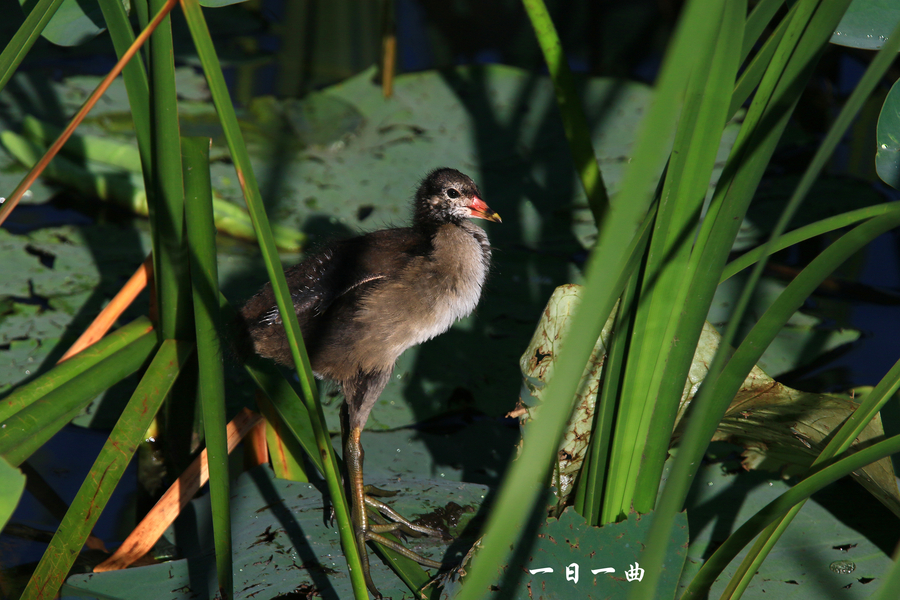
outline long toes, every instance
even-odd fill
[[[401,525],[402,530],[413,536],[425,535],[442,539],[448,539],[448,534],[444,531],[416,523],[410,521],[395,511],[388,505],[370,496],[366,496],[365,503],[374,510],[374,514],[380,514]]]
[[[365,539],[376,542],[381,545],[391,549],[400,554],[424,566],[440,570],[444,567],[441,562],[426,558],[398,543],[388,539],[381,535],[371,531],[367,531]]]

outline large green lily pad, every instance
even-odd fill
[[[46,26],[41,35],[53,43],[62,46],[76,46],[86,42],[104,30],[103,15],[98,3],[86,3],[75,0],[64,0]],[[23,7],[29,13],[36,3],[25,0],[19,0]]]
[[[596,232],[559,123],[552,86],[547,78],[511,67],[493,65],[409,74],[397,78],[393,98],[385,100],[370,70],[297,101],[253,100],[242,113],[242,124],[273,222],[309,232],[313,246],[325,239],[407,222],[411,194],[427,169],[448,164],[468,172],[479,182],[486,200],[504,217],[504,223],[486,226],[495,250],[494,266],[478,311],[443,335],[403,355],[367,426],[373,429],[393,429],[455,411],[498,416],[510,411],[520,383],[516,363],[549,294],[556,286],[579,280],[578,260]],[[615,193],[649,94],[645,85],[605,79],[583,79],[579,85],[608,190]],[[214,138],[213,183],[221,197],[241,203],[239,189],[203,79],[190,69],[178,71],[180,106],[186,132]],[[47,106],[46,95],[54,96],[54,106],[73,113],[96,84],[97,77],[74,77],[42,87],[27,79],[14,79],[16,93],[0,92],[0,103],[12,118],[21,118],[30,107]],[[250,296],[266,278],[256,248],[220,237],[220,279],[227,296],[237,303]],[[117,80],[83,130],[134,146],[124,86]],[[790,331],[796,339],[785,349],[809,348],[810,336],[823,337],[819,323],[807,323]],[[251,404],[251,388],[236,370],[229,370],[238,403]],[[331,392],[326,412],[330,429],[337,432],[340,397]],[[830,333],[822,348],[831,349],[856,336],[846,329]],[[721,145],[720,156],[725,157],[738,125],[730,125]],[[55,340],[50,335],[15,341],[51,347]],[[83,298],[69,295],[70,313],[82,312]],[[301,259],[296,255],[284,255],[285,265]],[[10,283],[22,287],[27,279],[12,277]]]
[[[900,189],[900,88],[895,82],[886,98],[879,115],[876,134],[877,147],[875,163],[878,175],[884,182],[896,189]]]
[[[853,482],[844,479],[816,494],[806,503],[760,567],[743,596],[746,600],[786,599],[801,600],[840,598],[850,600],[870,598],[883,582],[883,576],[892,565],[891,555],[898,541],[896,517]],[[686,505],[689,518],[691,543],[681,585],[682,589],[712,552],[738,526],[791,487],[791,482],[763,471],[744,472],[737,457],[740,448],[726,444],[714,443],[698,472]],[[742,552],[713,585],[710,599],[720,597],[744,554]],[[836,573],[829,568],[832,563],[841,560],[851,561],[855,567],[852,573]]]
[[[255,100],[243,111],[242,122],[272,221],[310,233],[313,246],[325,239],[408,222],[412,192],[427,170],[442,165],[455,166],[475,177],[487,202],[504,217],[504,224],[487,226],[495,252],[494,266],[479,310],[446,334],[404,355],[368,424],[373,429],[391,429],[426,420],[451,410],[499,416],[511,409],[519,387],[516,361],[546,298],[555,286],[578,279],[579,267],[572,259],[584,250],[573,234],[585,241],[591,234],[583,191],[572,167],[549,79],[510,67],[495,65],[410,74],[396,78],[394,98],[385,100],[371,70],[298,101]],[[643,84],[587,78],[580,86],[607,183],[614,192],[650,92]],[[39,88],[31,81],[15,79],[18,96],[0,93],[0,102],[13,119],[22,117],[29,108],[48,104],[40,99],[49,94],[65,112],[73,112],[93,88],[97,78],[75,77]],[[265,272],[253,246],[235,244],[220,236],[220,278],[225,293],[236,303],[248,298],[264,281]],[[213,156],[226,157],[212,107],[195,75],[180,72],[180,107],[186,132],[211,135],[217,143]],[[124,88],[117,80],[85,127],[85,133],[133,144]],[[232,165],[219,160],[213,164],[213,184],[222,197],[241,203]],[[330,428],[336,432],[339,397],[333,397],[327,409]],[[250,402],[249,386],[239,393],[243,402]],[[298,261],[297,255],[284,257],[286,265]]]
[[[568,508],[557,518],[550,517],[538,527],[534,537],[523,541],[529,548],[519,563],[497,566],[497,576],[489,590],[484,590],[482,598],[514,598],[518,600],[589,599],[626,599],[634,586],[641,585],[645,573],[640,566],[640,557],[653,516],[632,514],[626,521],[601,527],[590,526],[573,509]],[[676,516],[668,551],[662,567],[656,598],[673,598],[687,556],[688,526],[686,514],[682,512]],[[459,587],[459,581],[453,581],[441,598],[452,598]],[[478,560],[477,549],[470,558],[473,562]],[[514,557],[523,551],[514,548]]]
[[[370,431],[363,434],[362,441],[366,455],[365,472],[367,477],[412,478],[426,478],[447,481],[460,481],[495,486],[500,483],[502,474],[515,454],[515,448],[519,438],[519,429],[509,423],[492,419],[484,419],[469,423],[444,419],[433,427],[412,429],[408,428],[386,431]]]
[[[0,280],[0,393],[7,391],[13,385],[49,368],[65,349],[56,345],[72,343],[144,259],[148,245],[148,239],[132,229],[108,225],[95,225],[86,227],[69,226],[40,229],[28,234],[16,235],[0,228],[0,253],[4,257]]]
[[[241,475],[232,487],[231,504],[233,526],[235,599],[274,598],[294,592],[317,590],[324,598],[349,598],[353,596],[336,527],[328,526],[326,508],[321,492],[310,484],[275,479],[267,467],[260,467]],[[144,597],[155,600],[212,598],[217,588],[208,496],[192,501],[193,529],[182,534],[181,547],[185,558],[157,565],[104,573],[71,576],[66,583],[61,594],[135,600]],[[399,491],[399,495],[387,500],[395,509],[411,518],[426,516],[433,520],[450,514],[449,532],[458,536],[471,520],[487,493],[487,487],[471,484],[426,480],[373,479],[368,482],[383,488]],[[468,548],[464,543],[447,545],[440,540],[421,538],[410,540],[407,545],[424,556],[452,563],[461,559]],[[373,579],[383,594],[397,599],[414,597],[388,567],[373,556],[371,563]]]
[[[856,48],[875,50],[881,48],[900,20],[900,11],[894,3],[889,0],[853,0],[831,37],[831,43]]]
[[[850,306],[845,302],[838,302],[821,299],[812,307],[794,313],[763,354],[758,364],[765,372],[775,377],[806,366],[825,355],[860,339],[861,333],[851,325]],[[707,317],[711,324],[721,329],[727,324],[745,284],[744,273],[721,283],[716,292]],[[739,335],[746,335],[759,318],[785,289],[787,283],[764,276],[757,285],[750,306],[744,315]]]
[[[13,513],[25,489],[25,477],[19,469],[12,466],[3,459],[0,459],[0,530],[4,527]]]

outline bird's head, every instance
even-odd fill
[[[474,181],[464,174],[454,169],[441,168],[430,172],[421,183],[416,193],[414,221],[418,223],[444,223],[451,222],[458,223],[467,218],[480,218],[495,222],[501,222],[499,215],[495,212],[481,199],[481,195]]]

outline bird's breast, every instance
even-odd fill
[[[490,253],[487,237],[481,229],[465,221],[462,226],[449,224],[441,227],[433,237],[433,251],[411,261],[403,271],[382,284],[364,299],[357,316],[370,335],[361,341],[360,357],[367,355],[380,355],[382,360],[389,355],[392,363],[405,349],[430,339],[448,330],[453,323],[471,313],[478,304],[489,267]]]

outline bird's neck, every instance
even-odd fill
[[[453,288],[460,289],[472,288],[463,295],[474,296],[470,300],[477,302],[481,286],[487,274],[491,254],[487,235],[481,228],[467,220],[458,224],[446,223],[435,229],[432,236],[433,260],[442,266],[440,270]]]

